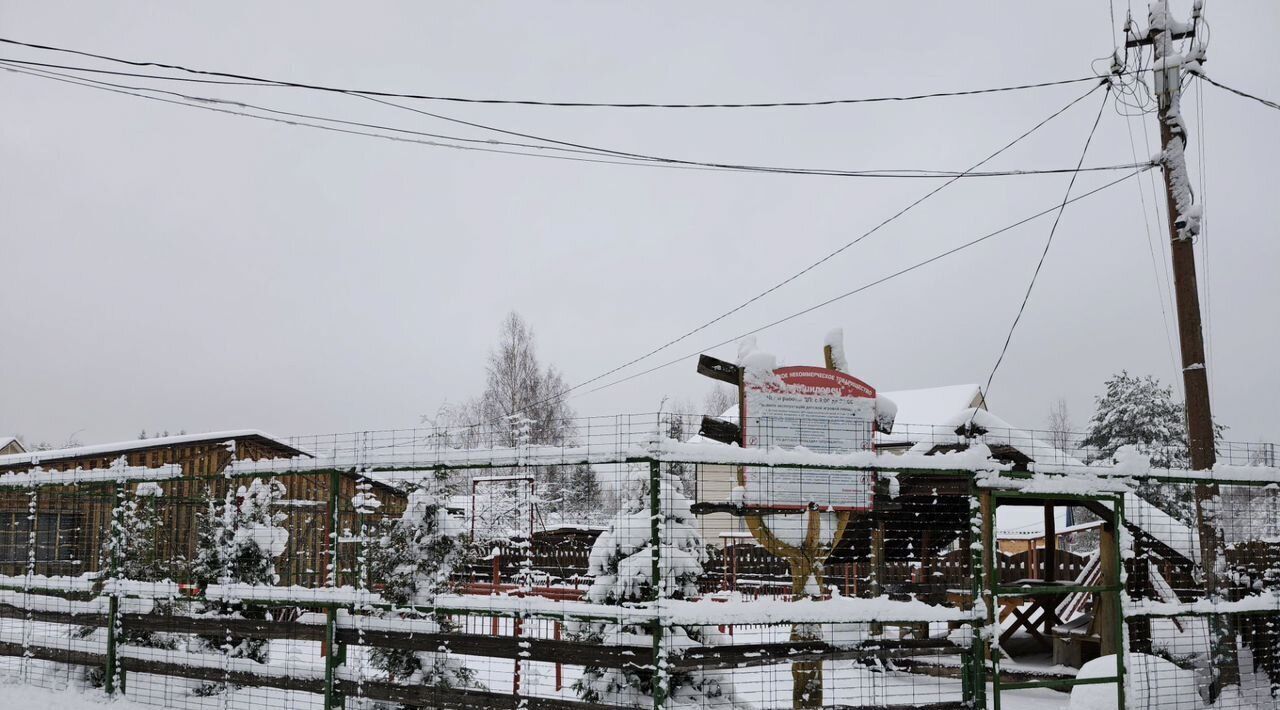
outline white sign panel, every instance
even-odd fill
[[[872,449],[875,415],[875,390],[858,379],[837,371],[813,367],[785,367],[774,370],[775,380],[765,385],[747,385],[744,394],[744,446],[793,448],[800,447],[819,453],[841,453]],[[812,504],[824,509],[865,510],[871,508],[874,476],[871,472],[748,468],[745,472],[746,486],[744,503],[749,506],[787,507],[805,508]]]

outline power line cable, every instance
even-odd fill
[[[692,165],[726,168],[742,168],[746,166],[703,161],[694,161],[621,151],[593,146],[516,131],[447,116],[361,94],[352,94],[368,100],[450,122],[471,127],[526,139],[542,141],[547,143],[575,148],[599,151],[620,157]],[[797,169],[760,166],[751,166],[751,168],[767,172],[797,172]],[[1086,95],[1098,87],[1094,86]],[[1104,78],[1101,83],[1109,81]],[[1025,135],[1014,141],[1021,140]]]
[[[1192,72],[1195,76],[1219,88],[1242,97],[1254,100],[1272,109],[1280,110],[1280,103],[1263,98],[1223,84],[1215,80],[1202,72]]]
[[[161,102],[304,127],[317,128],[362,136],[489,153],[570,160],[576,160],[565,156],[496,149],[490,146],[506,146],[541,151],[556,151],[608,159],[576,159],[580,162],[694,169],[728,172],[753,172],[859,178],[909,178],[922,179],[1001,177],[1066,173],[1073,172],[1071,168],[1025,169],[998,171],[953,171],[918,169],[886,169],[848,170],[768,167],[745,164],[716,164],[624,154],[614,151],[514,142],[488,138],[472,138],[434,133],[383,125],[281,110],[240,101],[192,95],[149,87],[139,87],[78,77],[51,71],[10,66],[8,60],[0,59],[0,66],[14,72]],[[298,120],[281,120],[240,111],[216,108],[208,104],[216,104],[260,111],[296,119],[305,119],[451,141],[482,144],[487,147],[462,146],[434,141],[417,141],[361,131],[342,130]],[[1136,164],[1085,167],[1089,171],[1129,170],[1140,166]],[[152,92],[178,97],[180,102],[136,92]],[[416,109],[390,104],[399,108]]]
[[[1151,167],[1144,167],[1122,177],[1074,197],[1001,228],[881,278],[764,325],[734,336],[710,346],[631,375],[610,382],[576,396],[582,396],[614,386],[692,358],[710,350],[727,345],[799,317],[911,272],[929,264],[974,246],[1029,222],[1057,211],[1060,213],[1064,204],[1069,204],[1082,200],[1147,171]],[[570,389],[577,389],[580,385]]]
[[[1005,356],[1016,328],[1023,314],[1051,246],[1065,208],[1070,201],[1070,194],[1078,176],[1077,172],[1071,176],[1061,205],[1058,210],[1044,247],[1014,320],[1007,335],[999,355],[982,391],[984,397],[989,395],[991,383]],[[1109,94],[1109,84],[1108,89],[1104,95],[1094,122],[1084,144],[1078,163],[1082,165],[1108,102]],[[976,408],[972,416],[976,417]]]
[[[1059,86],[1092,81],[1097,77],[1085,77],[996,87],[895,96],[825,99],[806,101],[787,101],[724,103],[672,103],[560,101],[463,97],[345,88],[266,78],[220,71],[198,69],[155,61],[138,61],[73,49],[0,38],[0,42],[40,50],[64,53],[137,67],[151,67],[266,86],[274,86],[340,93],[458,103],[520,105],[556,107],[699,109],[801,107],[908,101],[936,98],[967,96]],[[221,81],[86,69],[91,71],[166,80],[193,81],[204,83],[229,83]],[[52,68],[73,69],[69,66],[46,65]]]
[[[622,364],[571,387],[568,391],[572,391],[596,382],[642,361],[708,328],[796,280],[875,233],[955,182],[956,178],[952,179],[933,189],[855,238],[796,272],[739,304],[694,328]],[[1042,120],[971,167],[975,170],[1015,145],[1095,91],[1103,84],[1099,84]]]
[[[31,70],[17,69],[0,63],[0,67],[9,72],[66,83],[158,102],[230,115],[256,119],[296,127],[303,127],[345,134],[427,146],[448,148],[494,154],[513,155],[567,161],[655,168],[731,172],[749,172],[713,168],[617,159],[601,159],[539,153],[530,153],[469,145],[464,145],[368,132],[261,115],[246,112],[171,99],[101,86],[74,79],[69,79],[35,73]]]

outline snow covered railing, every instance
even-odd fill
[[[103,594],[152,599],[164,599],[177,598],[183,596],[184,592],[183,586],[171,581],[161,581],[157,582],[122,579],[106,579],[103,584]]]
[[[380,478],[411,480],[440,469],[497,468],[517,466],[541,466],[596,465],[656,462],[711,465],[804,468],[843,470],[886,470],[915,472],[999,472],[1016,477],[1028,475],[1013,471],[1014,466],[996,459],[987,445],[978,442],[960,451],[891,453],[872,451],[824,453],[797,448],[744,448],[714,443],[682,442],[670,439],[656,439],[643,444],[634,443],[614,448],[538,446],[473,449],[436,449],[401,452],[358,451],[285,459],[239,460],[231,462],[222,474],[229,477],[276,475],[334,470],[378,473]],[[1258,484],[1280,483],[1280,466],[1246,466],[1220,463],[1210,472],[1153,467],[1141,457],[1121,457],[1114,462],[1085,464],[1073,461],[1029,464],[1029,473],[1064,476],[1088,475],[1093,482],[1107,477],[1121,479]]]
[[[1273,591],[1260,594],[1250,595],[1236,601],[1219,601],[1204,599],[1188,602],[1173,603],[1144,599],[1139,601],[1125,600],[1124,605],[1125,619],[1143,617],[1169,617],[1246,614],[1280,614],[1280,591]]]
[[[125,465],[125,460],[122,456],[111,467],[87,469],[78,468],[64,471],[54,470],[46,470],[37,464],[25,471],[0,474],[0,488],[27,488],[50,485],[66,485],[92,483],[105,483],[131,481],[155,481],[179,478],[183,475],[182,468],[179,464],[167,464],[155,467]]]
[[[367,589],[359,589],[349,586],[331,587],[278,586],[241,584],[211,584],[203,592],[204,599],[232,602],[289,602],[303,605],[346,606],[385,605],[386,603],[378,593]]]
[[[47,595],[4,589],[0,589],[0,605],[30,611],[77,615],[101,615],[109,612],[110,597],[101,596],[86,600],[74,600],[52,595]],[[142,598],[119,598],[119,609],[121,613],[149,614],[155,609],[154,600]]]
[[[666,626],[689,625],[773,625],[802,623],[919,622],[982,622],[983,616],[978,611],[931,605],[918,601],[900,601],[882,597],[874,598],[836,597],[818,600],[735,599],[661,600],[624,607],[586,602],[555,600],[538,597],[442,595],[437,597],[434,609],[454,613],[475,613],[567,619],[594,619],[626,624],[644,624],[658,622]]]
[[[98,578],[98,573],[86,573],[78,576],[49,576],[37,574],[21,575],[0,575],[0,589],[20,591],[48,591],[72,593],[77,592],[91,592]]]

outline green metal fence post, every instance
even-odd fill
[[[326,610],[324,695],[324,710],[332,710],[342,708],[345,704],[338,691],[336,682],[337,668],[342,660],[337,644],[336,626],[337,622],[337,607],[331,605]],[[326,586],[332,587],[337,586],[339,571],[339,539],[341,484],[341,476],[339,471],[335,469],[330,471],[328,504],[330,513],[328,543],[328,565]]]
[[[1122,536],[1124,532],[1124,494],[1117,494],[1114,499],[1114,524],[1115,532],[1112,536],[1113,543],[1117,548],[1112,556],[1114,561],[1112,572],[1116,581],[1115,590],[1111,593],[1115,610],[1116,626],[1114,630],[1117,661],[1117,710],[1126,710],[1126,692],[1127,638],[1124,605],[1126,590],[1123,557],[1124,550],[1120,549]]]
[[[971,575],[970,591],[972,609],[977,610],[979,600],[983,600],[984,568],[983,546],[984,536],[984,516],[976,481],[971,474],[969,481],[970,507],[970,528],[968,537]],[[972,644],[961,659],[967,664],[965,676],[968,688],[962,689],[963,700],[975,708],[985,708],[986,703],[985,686],[986,681],[985,664],[985,644],[983,633],[986,628],[985,624],[971,623],[970,627],[973,632]]]
[[[117,673],[120,672],[117,658],[118,628],[120,622],[118,589],[112,588],[108,596],[107,641],[106,646],[106,661],[104,687],[107,695],[114,695],[117,690]],[[108,581],[116,581],[119,575],[119,557],[123,542],[121,538],[123,527],[122,521],[124,492],[121,482],[117,481],[111,488],[114,502],[109,529],[108,549]]]
[[[663,520],[661,506],[661,464],[655,460],[650,462],[649,483],[651,523],[651,571],[653,582],[652,596],[654,619],[652,623],[654,672],[652,685],[654,710],[662,710],[666,704],[666,655],[663,640],[663,630],[662,619],[658,617],[658,608],[661,597],[661,543]]]

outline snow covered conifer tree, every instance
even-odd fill
[[[289,533],[281,525],[288,516],[274,510],[286,492],[284,484],[274,479],[267,481],[254,478],[249,485],[230,490],[220,506],[207,497],[205,510],[199,518],[197,532],[199,548],[193,571],[194,576],[201,585],[223,584],[274,585],[280,580],[273,561],[285,551]],[[246,658],[263,663],[267,662],[267,642],[260,639],[233,639],[229,641],[220,638],[207,640],[231,657]],[[268,613],[260,608],[239,608],[228,602],[206,603],[206,611],[222,614],[238,614],[243,618],[266,619]]]
[[[589,564],[594,580],[586,595],[590,602],[617,605],[637,603],[657,599],[686,599],[695,595],[707,553],[690,509],[691,501],[682,493],[680,480],[667,473],[660,473],[660,502],[662,515],[661,546],[659,553],[661,581],[655,588],[652,572],[652,550],[649,467],[632,465],[628,470],[620,492],[620,508],[606,531],[598,537],[591,552]],[[655,690],[655,675],[637,670],[588,667],[573,687],[584,701],[627,705],[651,703]],[[730,679],[712,671],[685,671],[658,678],[667,697],[667,707],[750,707],[735,696]],[[576,634],[580,640],[606,644],[621,635],[652,635],[647,625],[582,624]],[[668,645],[679,648],[706,643],[714,629],[673,627],[666,629]]]
[[[157,534],[162,523],[159,507],[159,502],[163,495],[163,488],[157,482],[142,482],[137,485],[133,496],[122,501],[121,534],[123,549],[119,561],[119,577],[130,580],[155,582],[165,578],[166,572],[160,556]]]
[[[1161,386],[1153,376],[1137,377],[1123,371],[1106,381],[1106,393],[1096,399],[1096,410],[1090,420],[1088,432],[1079,445],[1095,452],[1094,459],[1111,459],[1121,446],[1134,446],[1139,453],[1149,456],[1153,466],[1164,468],[1186,467],[1188,460],[1184,405],[1173,399],[1171,386]],[[1153,483],[1140,485],[1139,494],[1153,504],[1188,524],[1195,524],[1196,518],[1193,490],[1190,486]],[[1215,436],[1220,438],[1225,427],[1215,424]]]
[[[99,577],[99,584],[120,580],[147,582],[163,581],[167,575],[159,551],[157,532],[162,523],[158,506],[163,490],[159,483],[147,481],[138,483],[133,496],[120,495],[117,500],[118,509],[114,516],[119,542],[116,555],[114,572],[110,577]],[[125,627],[118,630],[118,643],[154,648],[173,649],[177,644],[175,636],[165,633]],[[104,669],[100,667],[86,667],[86,680],[94,687],[103,686],[105,679]],[[96,626],[82,626],[77,631],[81,638],[99,637],[105,640],[106,630]],[[102,549],[100,569],[112,569],[113,540]],[[173,606],[165,600],[155,599],[153,613],[165,613]]]
[[[1097,458],[1109,458],[1123,445],[1134,445],[1140,453],[1150,456],[1153,465],[1159,467],[1172,467],[1185,465],[1187,450],[1185,435],[1185,416],[1182,405],[1174,401],[1171,386],[1161,386],[1153,376],[1137,377],[1122,371],[1105,382],[1106,393],[1096,399],[1096,409],[1089,423],[1089,430],[1080,445],[1097,451]]]
[[[458,537],[461,531],[456,521],[448,516],[446,506],[449,494],[446,472],[425,479],[409,493],[407,505],[401,517],[390,522],[381,536],[368,552],[370,575],[383,583],[382,596],[391,604],[403,607],[434,605],[436,595],[450,588],[452,571],[464,558],[464,549]],[[371,663],[394,678],[437,688],[481,687],[471,669],[454,659],[445,651],[418,651],[378,648],[371,652]],[[414,628],[429,632],[448,631],[449,626],[444,615],[426,615],[407,608],[388,612],[389,617],[414,621]]]
[[[134,496],[121,501],[121,537],[123,548],[118,560],[118,575],[121,579],[148,582],[158,582],[167,579],[167,571],[160,553],[158,532],[163,524],[159,505],[164,492],[162,486],[155,482],[142,482],[136,485]],[[126,627],[120,634],[120,643],[160,648],[174,648],[175,642],[171,636],[155,632],[130,629]],[[163,613],[170,605],[162,600],[156,600],[156,613]]]

